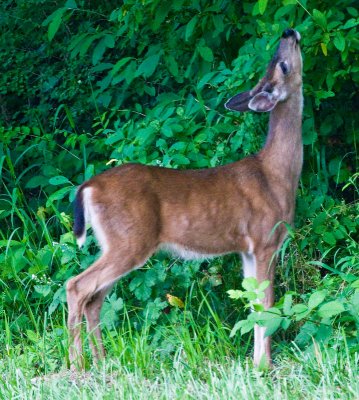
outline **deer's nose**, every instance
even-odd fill
[[[295,31],[293,29],[289,29],[289,28],[285,30],[282,35],[283,38],[287,38],[291,36],[295,35]]]
[[[292,29],[289,28],[285,30],[282,35],[282,38],[287,38],[293,36],[294,36],[297,42],[299,42],[301,38],[300,33]]]

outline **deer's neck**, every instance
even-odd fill
[[[302,88],[300,88],[297,93],[292,94],[285,102],[278,104],[270,114],[269,130],[266,143],[260,154],[267,171],[275,177],[287,182],[293,193],[297,187],[303,161],[302,126],[302,109],[303,105]]]

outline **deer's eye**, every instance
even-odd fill
[[[287,63],[283,62],[279,62],[281,63],[279,64],[282,71],[284,75],[287,75],[289,71],[289,69]]]

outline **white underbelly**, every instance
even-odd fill
[[[170,253],[181,258],[186,260],[207,259],[212,258],[223,255],[224,254],[212,254],[200,253],[174,243],[164,243],[159,246],[159,250],[162,250]]]

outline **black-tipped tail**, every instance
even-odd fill
[[[76,197],[74,201],[74,225],[73,229],[74,233],[77,238],[82,237],[85,231],[85,214],[83,198],[83,194],[82,187],[80,187],[76,195]]]

